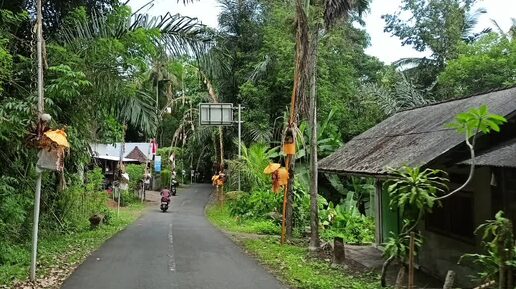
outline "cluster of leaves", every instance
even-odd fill
[[[482,233],[483,246],[485,247],[486,254],[464,254],[458,262],[461,263],[466,260],[470,260],[475,264],[481,265],[481,269],[477,276],[480,281],[484,282],[495,281],[500,282],[512,280],[512,276],[510,276],[516,268],[516,248],[514,245],[513,225],[510,219],[505,218],[503,212],[499,211],[495,216],[495,220],[488,220],[476,229],[475,234]],[[505,284],[497,284],[502,288],[510,288]],[[502,279],[500,275],[504,275]]]
[[[321,219],[324,227],[322,234],[323,239],[331,240],[335,237],[341,237],[347,244],[369,244],[374,242],[375,230],[375,223],[373,218],[361,214],[358,209],[351,193],[349,197],[339,204],[335,206],[331,201],[326,209],[320,210]]]
[[[41,227],[42,235],[61,233],[65,234],[75,232],[89,228],[88,218],[94,214],[104,214],[108,220],[110,215],[106,202],[108,198],[106,192],[102,190],[102,186],[104,178],[99,167],[86,174],[84,183],[76,180],[64,192],[54,192],[42,196],[42,206]],[[32,197],[30,190],[21,195],[16,188],[22,187],[17,180],[3,176],[0,180],[0,196],[2,200],[0,207],[0,232],[5,238],[0,239],[0,264],[16,264],[22,261],[19,256],[26,257],[28,248],[20,245],[29,239],[31,219]]]
[[[252,193],[239,193],[237,197],[233,201],[229,202],[229,206],[231,215],[249,219],[273,219],[280,220],[276,216],[281,216],[283,200],[282,195],[276,194],[269,190],[265,190],[261,191],[256,191]]]
[[[136,193],[137,194],[140,189],[140,186],[144,175],[145,169],[145,164],[130,164],[125,167],[126,172],[129,176],[129,189],[132,193]]]

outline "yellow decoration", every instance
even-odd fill
[[[278,169],[272,174],[273,189],[272,187],[272,189],[274,193],[276,193],[280,192],[282,187],[288,184],[289,175],[287,169],[283,167],[282,167]]]
[[[280,168],[281,165],[277,163],[271,163],[264,169],[264,173],[267,174],[271,174],[273,173]]]
[[[45,131],[44,135],[53,142],[60,146],[67,148],[71,147],[70,146],[67,140],[67,134],[63,131],[65,130],[50,130],[46,132]]]
[[[278,182],[280,186],[283,186],[288,184],[289,176],[288,170],[284,167],[280,167],[277,172],[278,176]]]
[[[214,175],[212,178],[212,183],[214,186],[217,185],[217,181],[219,177],[219,175]]]
[[[287,155],[293,155],[297,152],[296,151],[295,143],[285,143],[283,146],[283,152]]]

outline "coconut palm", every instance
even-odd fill
[[[320,10],[324,11],[323,27],[321,21],[317,19],[311,33],[309,33],[309,24],[306,12],[309,8],[310,0],[304,3],[300,0],[296,0],[296,22],[297,26],[296,41],[296,67],[294,79],[294,84],[291,107],[291,114],[289,125],[291,128],[296,126],[297,108],[302,107],[301,103],[306,103],[305,99],[307,94],[302,91],[306,88],[309,88],[310,126],[312,130],[310,134],[312,137],[310,142],[311,200],[311,220],[310,225],[311,229],[310,248],[315,249],[319,247],[318,220],[318,204],[317,200],[318,192],[318,186],[317,179],[318,175],[317,160],[317,119],[316,98],[317,92],[316,85],[317,79],[316,74],[319,39],[337,23],[345,20],[355,13],[359,16],[368,9],[369,4],[369,0],[318,0],[313,2],[313,5]],[[287,217],[290,217],[291,207],[291,203],[287,197]],[[288,197],[292,195],[293,183],[291,180],[288,187]],[[287,163],[292,167],[292,155],[287,156]],[[287,226],[287,236],[291,231],[291,227]],[[291,220],[286,222],[291,225]]]
[[[93,15],[87,19],[74,19],[70,25],[65,25],[60,34],[58,41],[63,45],[80,55],[95,54],[98,48],[97,41],[105,39],[121,40],[127,37],[144,35],[146,39],[142,41],[139,49],[154,58],[144,58],[140,60],[141,64],[133,64],[117,63],[116,58],[110,66],[95,67],[91,74],[93,78],[92,82],[102,96],[118,96],[113,99],[100,99],[110,102],[110,107],[117,112],[119,121],[126,122],[139,129],[148,135],[155,135],[160,112],[157,108],[156,90],[159,94],[159,83],[165,79],[161,65],[162,61],[155,60],[171,57],[185,56],[191,58],[203,59],[204,63],[209,61],[208,57],[212,42],[211,32],[195,19],[178,15],[167,14],[153,18],[146,14],[130,13],[127,8],[123,7],[114,15]],[[152,66],[151,73],[155,89],[149,90],[145,85],[146,80],[135,77],[142,69],[147,69]]]

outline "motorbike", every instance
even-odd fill
[[[161,194],[162,195],[160,205],[160,209],[163,211],[161,212],[166,212],[168,209],[170,201],[170,192],[167,190],[163,190]]]
[[[171,185],[171,192],[172,196],[176,196],[177,192],[177,182],[176,180],[172,180]]]

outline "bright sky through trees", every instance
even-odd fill
[[[384,22],[380,15],[396,12],[402,0],[373,0],[371,10],[365,17],[366,28],[371,38],[371,46],[365,52],[376,57],[385,62],[390,63],[403,57],[415,57],[423,55],[428,55],[431,53],[420,53],[409,47],[402,47],[399,39],[383,32]],[[205,24],[212,27],[217,27],[218,23],[217,19],[220,9],[217,0],[202,0],[196,3],[187,5],[179,4],[174,0],[155,0],[153,6],[149,9],[143,10],[153,15],[163,14],[167,12],[176,13],[198,18]],[[494,27],[490,20],[494,18],[504,30],[508,30],[511,24],[510,17],[516,18],[516,0],[484,0],[479,2],[476,6],[486,8],[488,12],[486,15],[482,15],[478,26],[478,30],[487,27]],[[148,0],[130,0],[129,4],[135,9],[140,7],[150,1]]]

